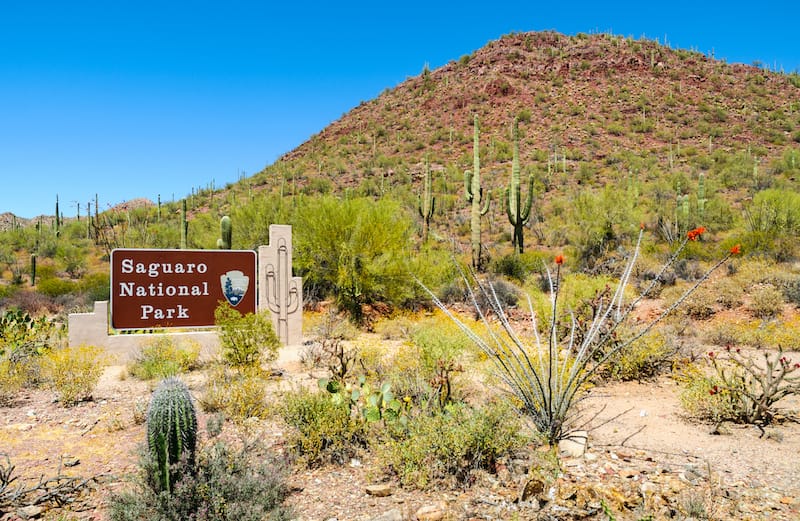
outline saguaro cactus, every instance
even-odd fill
[[[232,241],[232,225],[230,217],[226,215],[221,218],[220,223],[220,231],[221,237],[217,241],[217,249],[231,249]]]
[[[175,482],[180,479],[180,469],[176,467],[183,457],[190,471],[193,467],[197,436],[197,423],[195,407],[188,389],[178,378],[171,377],[162,381],[154,392],[147,413],[147,437],[148,449],[157,469],[157,482],[161,490],[171,492]]]
[[[698,181],[697,198],[697,203],[698,217],[701,222],[705,219],[705,207],[707,200],[705,196],[705,182],[704,184],[705,175],[700,172]]]
[[[430,223],[435,210],[435,198],[432,192],[432,176],[430,166],[426,160],[426,168],[423,191],[419,197],[418,212],[423,221],[423,242],[427,242],[429,233]]]
[[[488,212],[490,199],[490,192],[487,191],[484,198],[483,188],[480,185],[480,160],[479,123],[477,113],[474,118],[473,169],[465,171],[465,193],[467,202],[471,203],[471,232],[472,264],[475,269],[480,271],[483,266],[481,252],[481,217]]]
[[[529,178],[529,188],[527,197],[523,208],[521,202],[519,148],[518,122],[515,117],[513,128],[514,140],[512,167],[512,176],[510,184],[505,191],[506,212],[510,223],[514,228],[512,244],[518,253],[523,253],[523,227],[529,222],[532,203],[533,191],[533,174]]]
[[[180,241],[180,249],[186,249],[187,247],[188,228],[187,213],[187,203],[185,199],[182,201],[181,220],[181,225],[180,230],[181,234]]]
[[[56,193],[55,212],[55,219],[53,223],[55,235],[57,238],[60,237],[60,225],[61,223],[59,205],[59,199]]]

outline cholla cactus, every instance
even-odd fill
[[[157,472],[156,481],[160,490],[171,492],[174,484],[180,477],[180,470],[176,467],[183,457],[190,470],[193,466],[197,437],[197,423],[195,407],[188,389],[178,378],[171,377],[162,381],[154,392],[147,414],[147,441],[150,454],[156,465]]]

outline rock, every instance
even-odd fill
[[[31,519],[39,517],[44,511],[43,507],[32,505],[22,507],[17,510],[17,514],[23,519]]]
[[[538,478],[533,478],[528,480],[527,480],[521,488],[519,496],[519,502],[525,502],[532,498],[537,498],[543,494],[545,489],[545,485],[544,481]]]
[[[445,518],[447,514],[447,505],[443,502],[439,502],[434,504],[424,506],[417,510],[415,514],[417,521],[439,521]]]
[[[558,447],[560,456],[565,457],[577,458],[582,456],[585,452],[588,435],[586,431],[575,431],[567,438],[560,441]]]
[[[402,521],[403,519],[402,512],[398,509],[393,509],[386,512],[377,517],[374,518],[370,521]]]
[[[586,452],[584,455],[584,459],[587,461],[596,461],[598,458],[599,457],[595,454]]]
[[[5,426],[6,429],[20,431],[27,431],[32,429],[34,425],[29,423],[14,423],[16,424],[12,424]]]
[[[790,505],[794,505],[796,501],[795,498],[788,496],[783,496],[785,497],[781,497],[780,502],[781,504]]]
[[[62,454],[61,461],[64,467],[72,467],[76,466],[80,464],[80,460],[76,457],[72,456],[68,454]]]
[[[392,494],[392,489],[390,485],[386,484],[375,484],[373,485],[368,485],[365,490],[368,495],[375,497],[384,497],[388,496]]]

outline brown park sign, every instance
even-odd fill
[[[214,311],[221,301],[226,301],[243,314],[256,312],[256,253],[252,251],[218,250],[115,249],[111,254],[111,326],[116,329],[140,329],[214,326]]]

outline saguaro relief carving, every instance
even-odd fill
[[[302,342],[302,277],[292,277],[292,242],[291,237],[292,227],[288,225],[269,225],[269,246],[259,246],[258,252],[259,274],[260,280],[258,310],[270,310],[274,328],[282,343],[286,345],[296,345]]]

